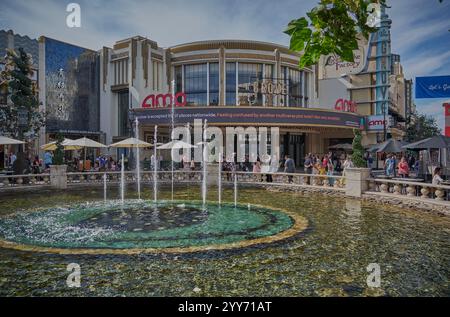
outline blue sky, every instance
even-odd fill
[[[317,0],[148,0],[71,1],[57,0],[0,0],[0,29],[12,29],[17,33],[35,38],[43,35],[93,49],[110,46],[117,40],[136,35],[141,35],[157,41],[159,45],[165,47],[191,41],[211,39],[244,39],[268,41],[288,45],[290,39],[281,32],[290,20],[302,16],[318,2]],[[434,75],[450,75],[450,0],[444,0],[442,4],[437,0],[387,0],[391,7],[387,12],[392,20],[392,52],[400,54],[404,71],[407,77]],[[437,118],[440,128],[444,123],[442,103],[447,99],[415,100],[419,111]],[[68,28],[65,23],[67,13],[65,9],[70,2],[80,3],[82,13],[81,28]]]

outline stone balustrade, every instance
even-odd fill
[[[0,188],[9,188],[24,187],[44,185],[50,185],[50,174],[28,174],[26,175],[10,175],[0,176]]]
[[[434,185],[427,183],[409,181],[378,179],[368,179],[369,187],[368,192],[373,192],[388,195],[403,196],[407,198],[418,198],[426,200],[448,201],[450,197],[450,186],[438,185]]]

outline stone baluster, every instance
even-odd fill
[[[402,193],[401,194],[402,190],[402,185],[398,183],[397,182],[394,186],[394,194],[397,195],[401,195]]]
[[[22,177],[18,177],[16,180],[16,184],[21,185],[23,184],[23,178]]]
[[[380,186],[380,191],[383,193],[387,193],[389,192],[389,188],[388,184],[384,183],[383,182]]]
[[[409,186],[408,184],[407,191],[407,196],[410,197],[415,197],[416,195],[416,186],[410,184]]]
[[[429,197],[428,194],[429,196],[429,192],[430,192],[428,187],[424,186],[422,186],[421,193],[421,195],[422,193],[421,198],[426,199],[430,198]]]
[[[435,199],[439,201],[443,201],[444,200],[445,192],[443,189],[437,188],[435,191],[435,197],[436,195]]]

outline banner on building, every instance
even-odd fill
[[[416,98],[450,98],[450,76],[429,76],[427,77],[416,77]]]
[[[184,124],[188,122],[194,122],[194,119],[208,120],[209,124],[234,125],[274,125],[278,126],[285,125],[310,125],[340,127],[355,128],[360,128],[360,116],[349,112],[315,110],[304,108],[299,108],[279,107],[275,108],[263,107],[241,107],[182,107],[176,108],[174,118],[176,124]],[[171,112],[170,108],[143,108],[130,110],[130,117],[133,119],[138,116],[139,121],[144,124],[170,124],[171,120]]]
[[[444,106],[445,114],[445,136],[450,137],[450,103],[444,103],[443,106]]]

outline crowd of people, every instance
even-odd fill
[[[237,162],[235,152],[234,159],[222,161],[222,171],[227,172],[239,171],[265,175],[267,183],[273,181],[272,173],[290,173],[301,172],[313,175],[345,175],[345,169],[355,167],[349,154],[329,152],[328,154],[320,155],[310,153],[305,156],[303,163],[303,170],[296,167],[294,160],[287,154],[281,159],[267,155],[261,160],[258,156],[256,162],[252,163],[247,154],[243,162]],[[382,159],[384,175],[390,178],[408,178],[412,175],[420,178],[423,161],[411,155],[398,156],[394,153],[385,155]],[[124,162],[115,159],[111,156],[100,155],[94,158],[90,156],[83,165],[83,160],[77,157],[65,161],[69,171],[74,172],[89,171],[93,172],[120,171],[123,163],[126,170],[130,169],[128,156],[124,156]],[[22,173],[29,173],[38,174],[48,172],[54,160],[52,152],[46,151],[42,158],[35,156],[34,158],[26,157]],[[161,169],[162,156],[155,159],[153,153],[150,158],[144,157],[142,167],[146,170],[153,170],[156,163],[159,169]],[[443,182],[441,167],[435,167],[432,176],[432,183],[437,186]],[[9,152],[6,163],[10,170],[16,170],[17,155],[13,152]],[[194,161],[184,158],[178,167],[189,170],[196,170],[197,166]],[[364,156],[368,168],[375,168],[373,156],[368,151]],[[231,173],[227,173],[227,177],[231,180]],[[334,183],[334,179],[329,177],[330,183]],[[289,182],[292,182],[293,177],[289,176]],[[260,181],[264,181],[263,175]]]

